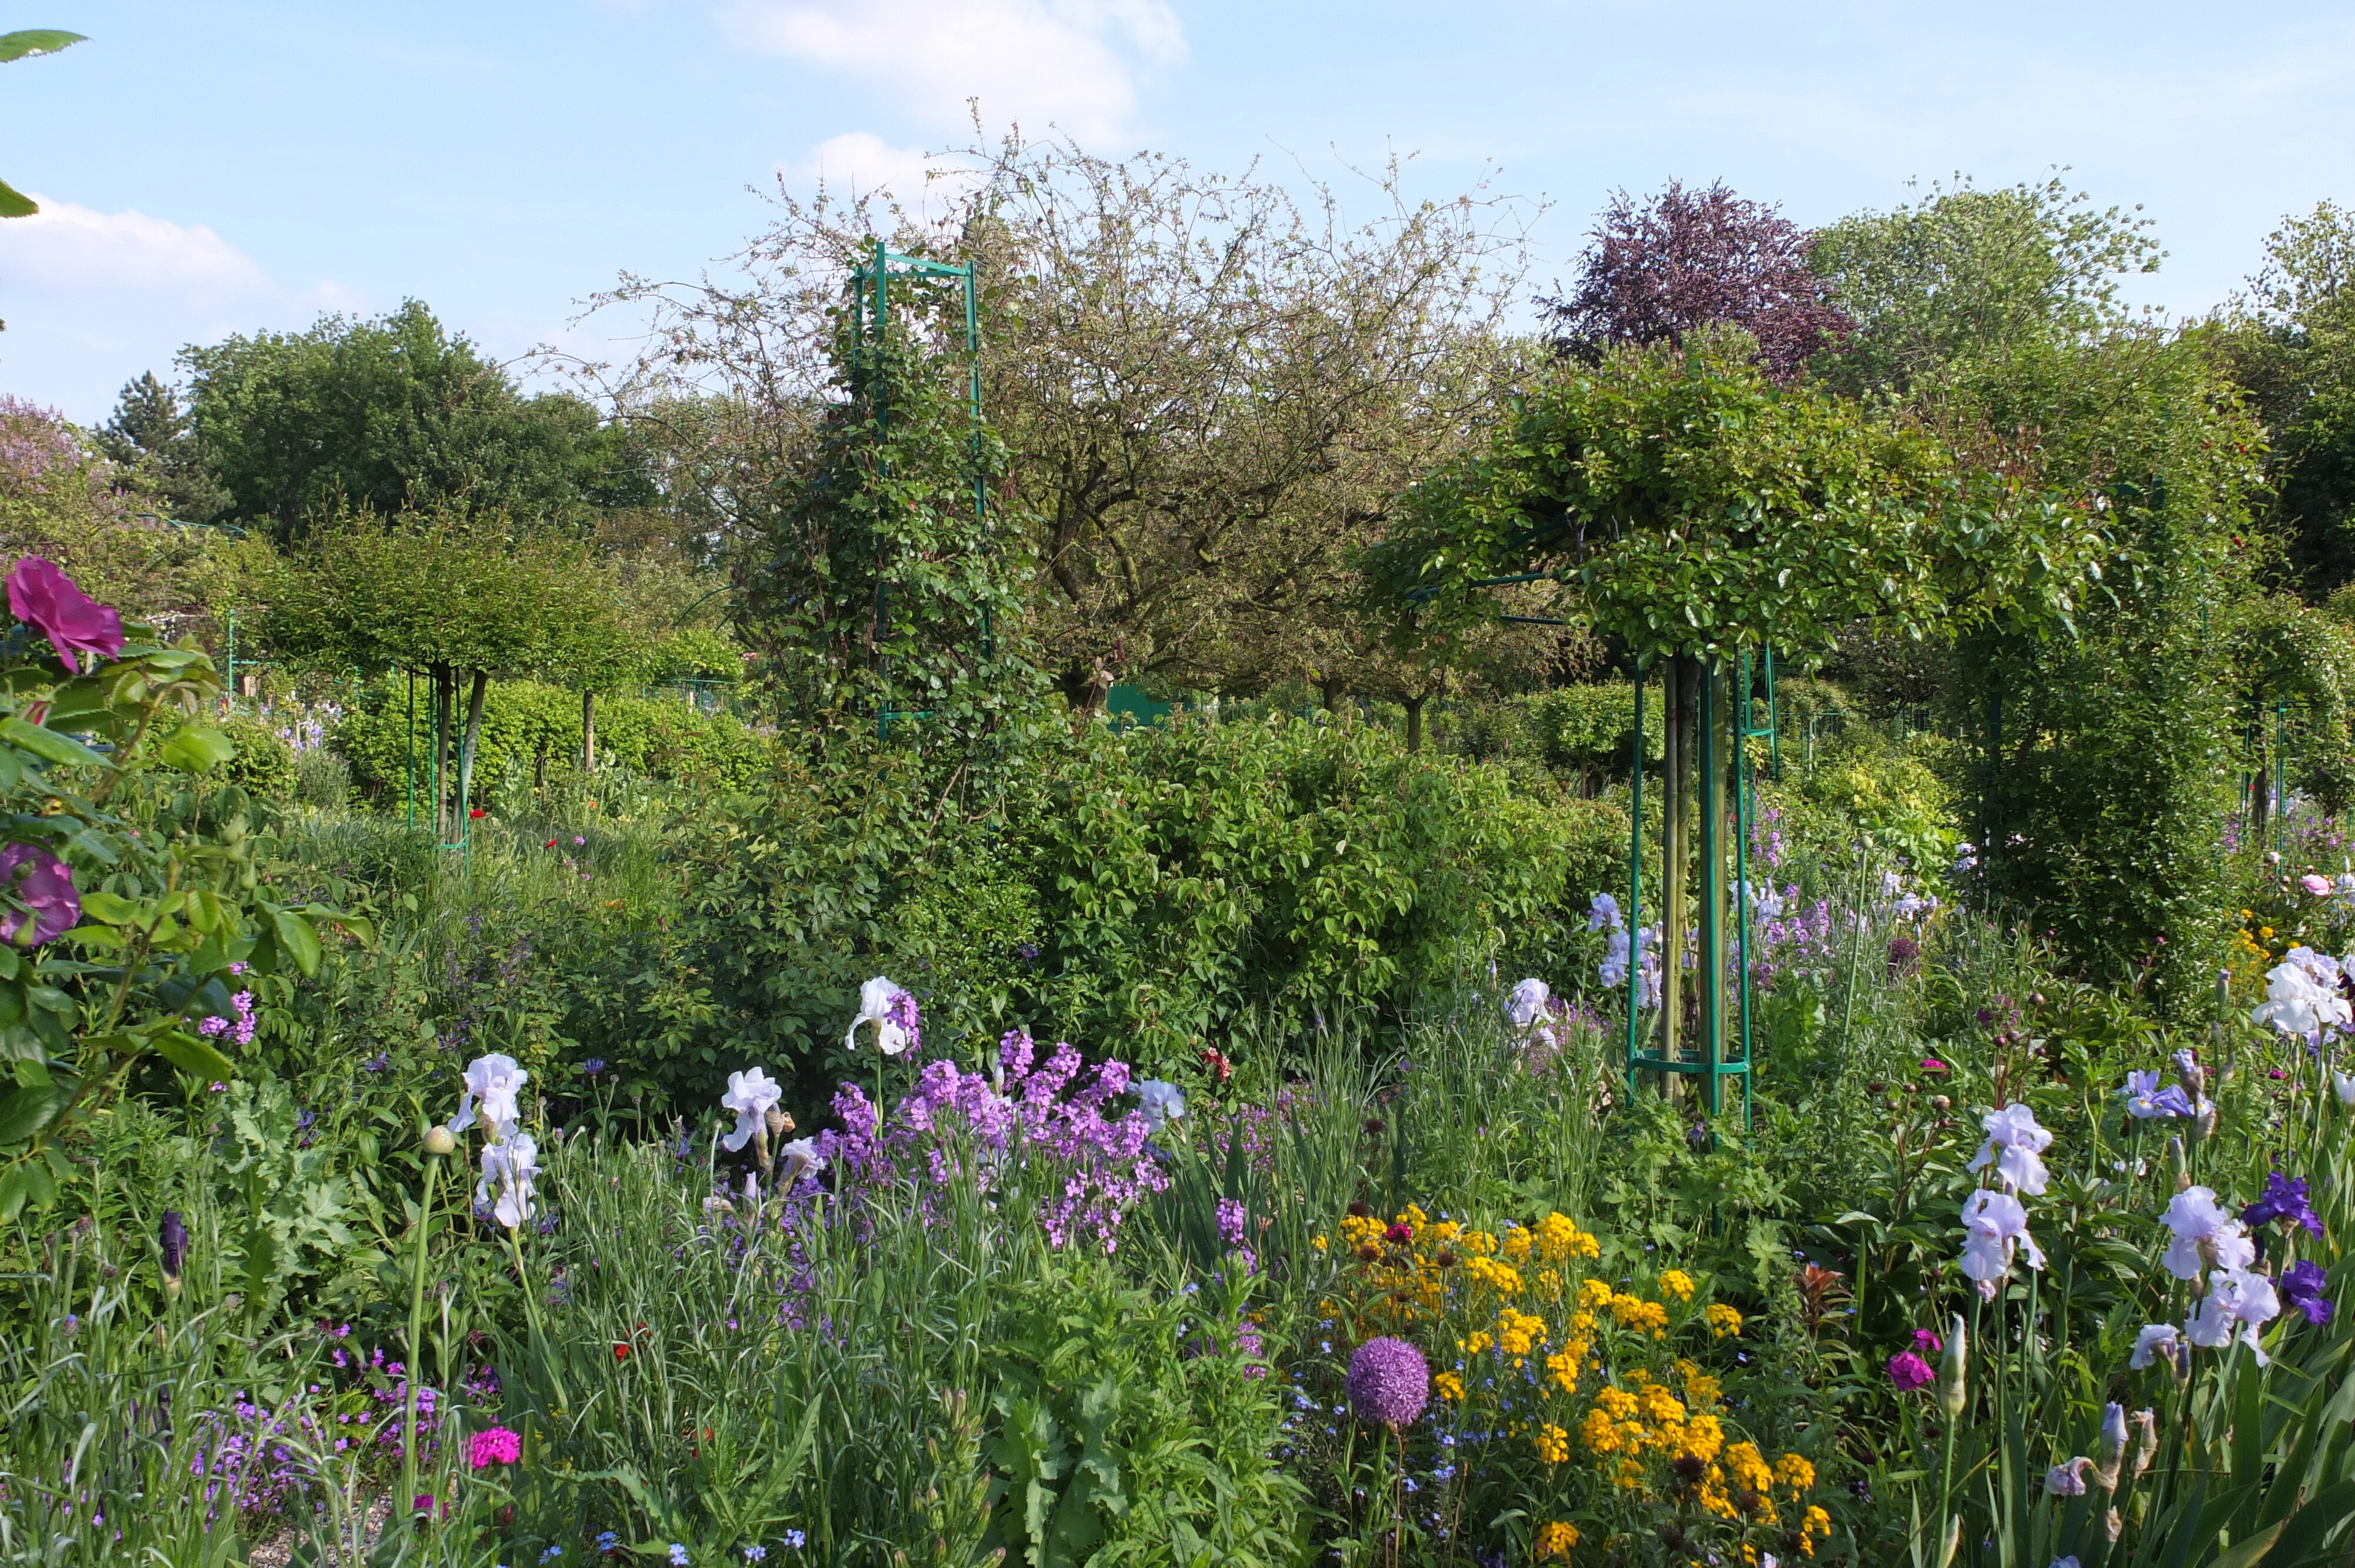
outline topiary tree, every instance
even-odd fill
[[[431,762],[436,827],[445,839],[463,823],[487,685],[493,677],[549,673],[619,658],[622,639],[592,565],[577,544],[543,539],[515,542],[441,519],[405,517],[381,527],[363,514],[324,535],[282,567],[272,586],[264,634],[281,655],[376,673],[397,668],[429,676],[434,739]],[[463,729],[456,713],[460,685],[466,687]]]
[[[1922,429],[1873,421],[1860,407],[1806,383],[1777,385],[1743,335],[1719,329],[1688,336],[1682,350],[1612,350],[1594,366],[1566,365],[1521,400],[1485,452],[1432,476],[1408,499],[1408,520],[1366,558],[1369,582],[1400,639],[1457,639],[1501,613],[1485,589],[1499,581],[1550,577],[1570,588],[1575,611],[1660,675],[1665,708],[1661,1060],[1679,1062],[1688,1004],[1701,1021],[1700,1060],[1723,1061],[1727,838],[1714,810],[1736,758],[1733,730],[1746,698],[1729,681],[1736,660],[1768,648],[1801,655],[1828,650],[1847,625],[1870,619],[1913,637],[1951,633],[2005,612],[2021,623],[2066,626],[2103,538],[2083,512],[1957,463]],[[1698,925],[1700,969],[1686,972],[1685,935]]]

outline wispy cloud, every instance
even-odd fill
[[[1187,44],[1177,16],[1161,0],[969,0],[946,5],[905,0],[730,0],[719,16],[727,36],[740,48],[789,58],[872,83],[898,96],[894,107],[918,126],[945,130],[964,122],[967,101],[977,99],[986,122],[994,126],[1018,122],[1038,132],[1053,124],[1083,139],[1104,139],[1121,133],[1136,111],[1138,72],[1182,61]]]
[[[269,280],[254,261],[207,226],[186,227],[132,209],[109,213],[37,196],[38,214],[0,224],[0,274],[16,291],[28,288],[54,293],[106,294],[127,290],[220,298],[267,291]]]

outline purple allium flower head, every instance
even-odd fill
[[[95,604],[57,565],[37,556],[21,559],[5,580],[9,608],[16,618],[35,627],[50,641],[69,673],[81,673],[74,655],[86,650],[110,659],[118,655],[124,644],[121,616],[114,609]]]
[[[1927,1386],[1934,1380],[1935,1373],[1927,1362],[1913,1351],[1902,1351],[1891,1357],[1887,1363],[1888,1376],[1897,1390],[1902,1393],[1911,1393]]]
[[[2269,1174],[2264,1193],[2243,1212],[2242,1221],[2254,1228],[2275,1221],[2307,1230],[2311,1234],[2321,1234],[2323,1228],[2308,1200],[2308,1182],[2303,1179],[2292,1179],[2276,1171]]]
[[[0,850],[0,884],[30,911],[29,916],[11,911],[0,913],[0,938],[27,946],[49,942],[71,927],[80,918],[80,904],[70,868],[43,847],[12,842]],[[29,936],[23,936],[26,926],[31,926]]]
[[[2327,1283],[2325,1272],[2318,1263],[2309,1259],[2300,1261],[2284,1272],[2279,1282],[2279,1295],[2286,1305],[2303,1313],[2310,1323],[2318,1325],[2329,1322],[2335,1305],[2322,1294]]]
[[[178,1211],[165,1211],[159,1224],[159,1244],[164,1275],[167,1280],[176,1281],[180,1277],[189,1245],[189,1234]]]
[[[1412,1424],[1428,1404],[1431,1383],[1427,1362],[1413,1345],[1394,1337],[1383,1336],[1368,1340],[1354,1353],[1347,1380],[1347,1390],[1352,1411],[1361,1422],[1395,1428]]]

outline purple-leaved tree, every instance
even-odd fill
[[[1681,343],[1686,334],[1714,323],[1738,326],[1756,337],[1764,367],[1779,381],[1796,376],[1817,348],[1846,336],[1851,323],[1825,296],[1824,283],[1807,267],[1810,234],[1782,217],[1775,207],[1739,196],[1721,183],[1691,191],[1672,180],[1661,193],[1640,205],[1623,189],[1603,213],[1580,260],[1575,287],[1561,296],[1542,299],[1564,351],[1590,360],[1614,344]]]

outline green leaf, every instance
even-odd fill
[[[14,1223],[29,1202],[36,1208],[45,1206],[55,1198],[56,1187],[52,1174],[45,1163],[27,1160],[15,1165],[0,1175],[0,1223]]]
[[[0,1098],[0,1148],[27,1141],[53,1122],[69,1102],[75,1083],[54,1081],[46,1087],[20,1087]]]
[[[154,1044],[156,1052],[175,1065],[186,1071],[210,1080],[225,1080],[237,1075],[234,1065],[213,1046],[200,1038],[174,1029],[157,1037]]]
[[[304,916],[295,912],[282,909],[272,909],[272,926],[279,948],[283,955],[291,959],[305,977],[315,975],[321,958],[321,947],[314,927]]]
[[[4,181],[0,181],[0,218],[29,217],[37,214],[39,210],[37,204]]]
[[[85,916],[112,926],[120,926],[136,924],[141,912],[139,906],[116,895],[98,888],[80,894],[80,906]]]
[[[159,757],[168,765],[186,772],[201,773],[235,757],[235,747],[221,731],[197,722],[181,726],[161,747]]]
[[[49,762],[66,765],[109,766],[109,760],[105,756],[59,733],[28,723],[20,716],[12,715],[0,722],[0,737]]]
[[[0,35],[0,63],[56,53],[76,43],[88,41],[86,36],[59,29],[25,29]]]

